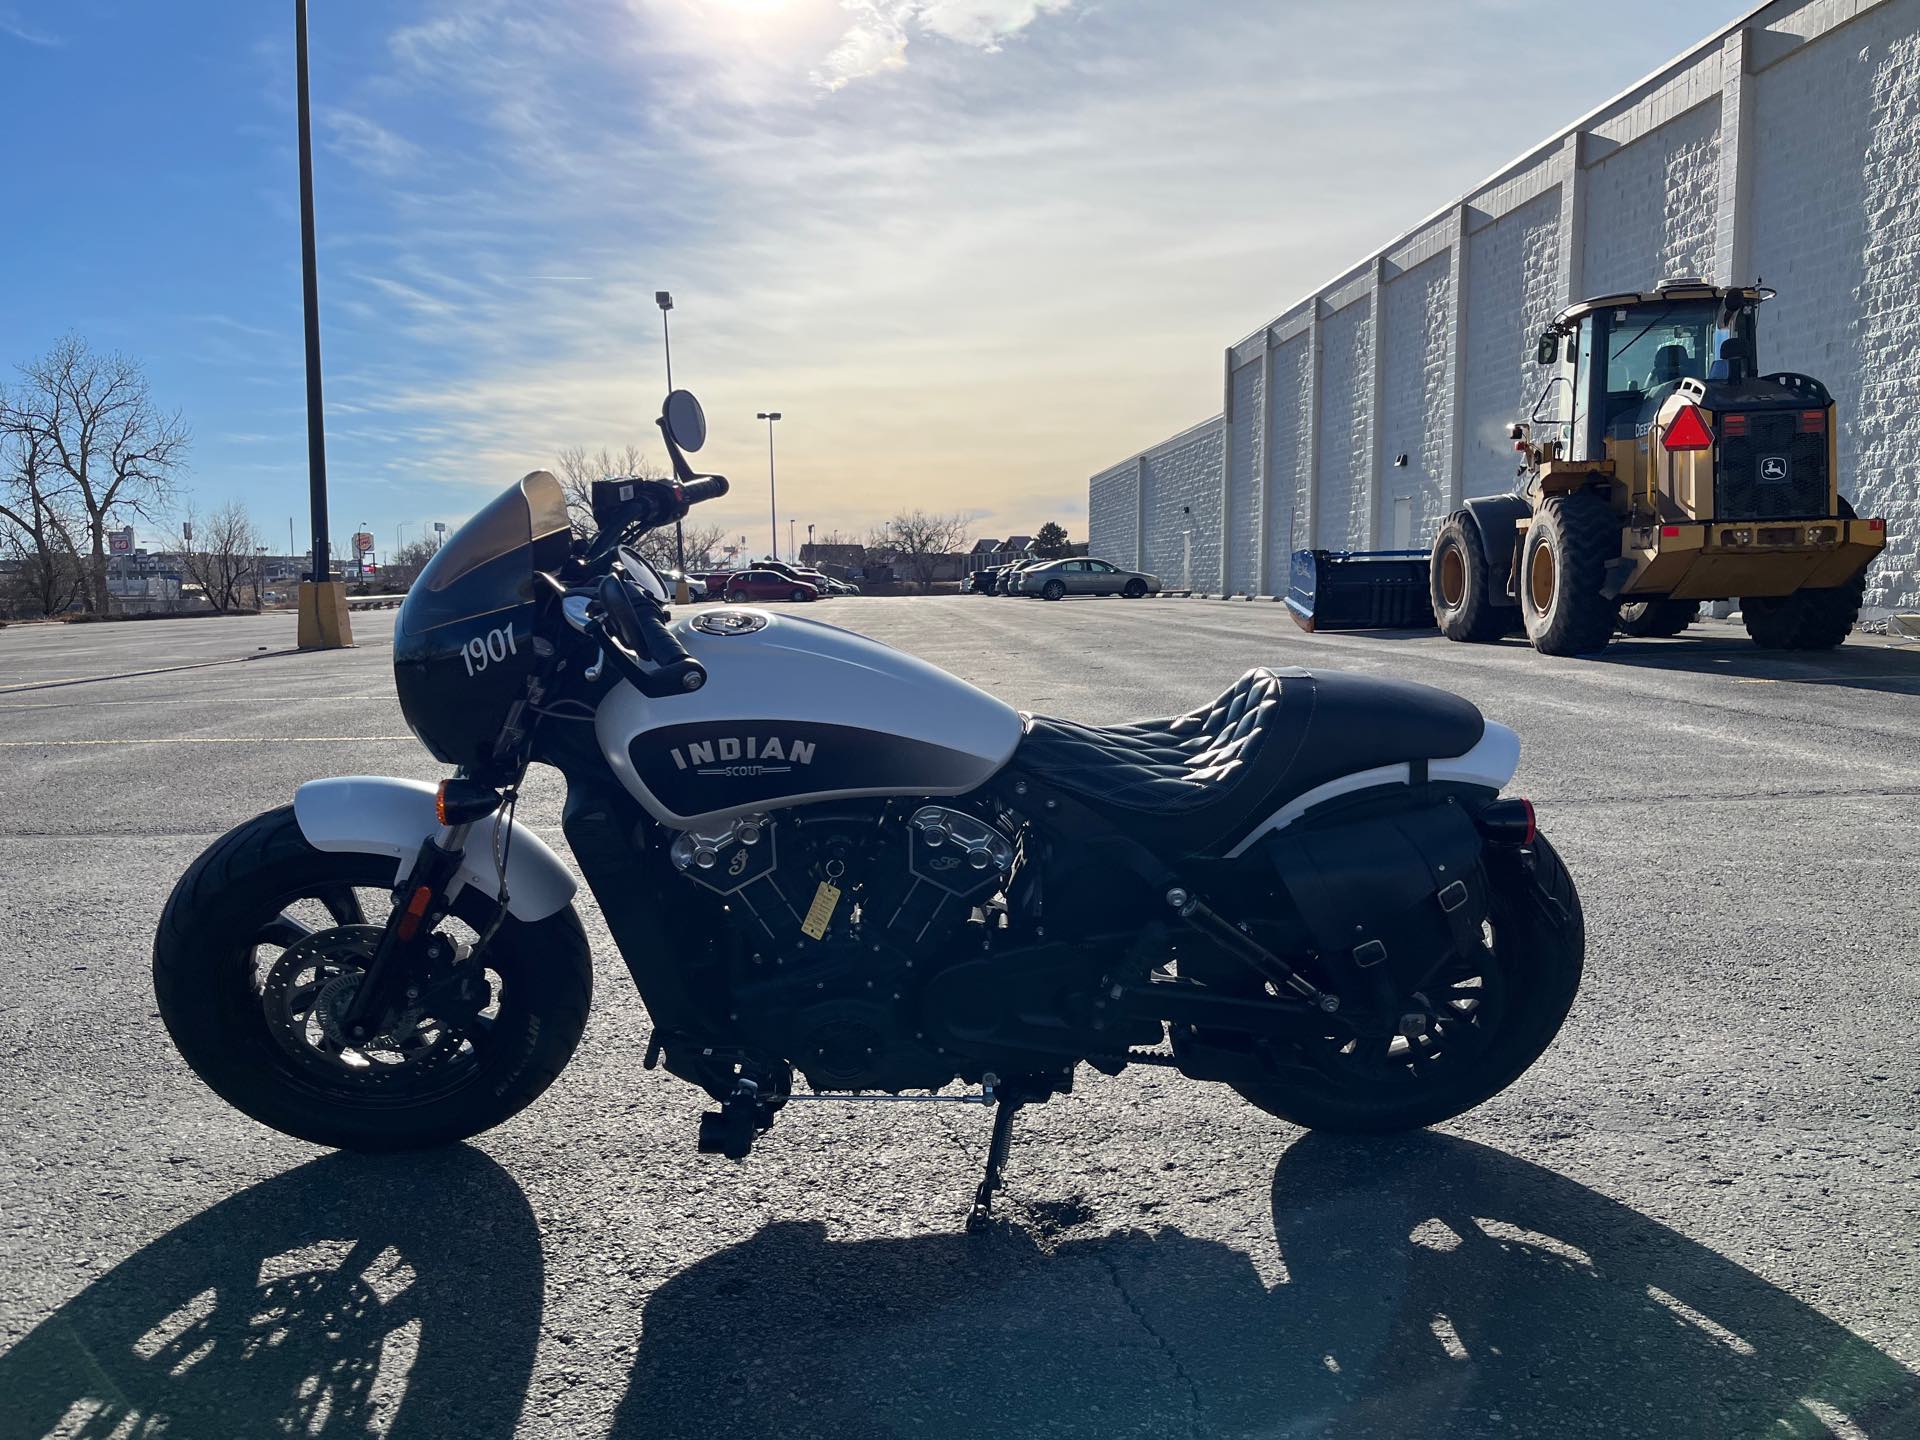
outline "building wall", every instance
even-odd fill
[[[1315,452],[1317,492],[1313,531],[1315,547],[1338,550],[1367,548],[1370,495],[1372,338],[1368,304],[1357,299],[1325,318],[1321,325],[1321,381],[1315,410],[1320,439]]]
[[[1388,549],[1432,535],[1446,514],[1445,489],[1450,462],[1451,418],[1448,361],[1452,331],[1452,286],[1446,255],[1431,257],[1387,281],[1383,287],[1381,437],[1387,504],[1383,507],[1381,545]],[[1407,458],[1404,467],[1394,463],[1403,453]]]
[[[1226,423],[1208,422],[1093,478],[1090,532],[1122,561],[1142,551],[1170,584],[1180,581],[1181,529],[1193,530],[1195,589],[1217,590],[1222,518],[1229,520],[1229,588],[1283,594],[1293,548],[1392,545],[1401,533],[1420,547],[1461,496],[1505,491],[1515,472],[1507,425],[1529,414],[1546,378],[1532,360],[1532,339],[1558,309],[1586,295],[1649,288],[1670,275],[1699,274],[1724,284],[1763,281],[1781,292],[1759,312],[1762,368],[1800,370],[1825,380],[1838,401],[1842,488],[1863,512],[1887,516],[1889,546],[1869,577],[1870,606],[1920,609],[1920,304],[1920,0],[1774,0],[1545,141],[1230,348],[1222,374]]]

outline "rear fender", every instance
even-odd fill
[[[303,784],[295,794],[294,811],[304,839],[318,851],[392,856],[396,863],[395,884],[405,876],[424,840],[441,830],[435,810],[435,787],[424,782],[386,777],[359,776],[324,779]],[[554,851],[526,827],[508,822],[507,894],[509,911],[518,921],[533,922],[552,916],[568,906],[576,887],[573,878]],[[497,901],[500,891],[494,850],[503,816],[498,813],[472,825],[463,859],[447,898],[469,884]]]
[[[1230,860],[1242,856],[1264,837],[1287,829],[1313,809],[1328,802],[1369,791],[1409,787],[1415,782],[1414,767],[1409,761],[1341,776],[1296,796],[1254,828],[1227,853]],[[1517,769],[1521,746],[1515,732],[1500,723],[1486,720],[1480,740],[1465,755],[1428,761],[1426,780],[1477,787],[1497,792],[1509,783]]]
[[[1514,605],[1511,577],[1514,559],[1516,524],[1532,515],[1532,507],[1524,497],[1516,495],[1498,495],[1466,499],[1462,505],[1478,527],[1487,564],[1491,591],[1498,604]]]

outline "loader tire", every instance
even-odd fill
[[[1521,615],[1531,644],[1542,654],[1572,656],[1598,652],[1610,642],[1618,620],[1617,603],[1603,593],[1606,563],[1620,555],[1620,520],[1606,503],[1588,491],[1547,498],[1536,512],[1523,549],[1519,585]]]
[[[1681,635],[1698,616],[1699,602],[1667,599],[1627,602],[1619,607],[1618,628],[1621,634],[1635,638],[1668,638]]]
[[[1761,648],[1780,650],[1829,650],[1842,644],[1854,625],[1863,601],[1866,579],[1864,571],[1842,586],[1824,589],[1803,589],[1785,597],[1744,597],[1741,603],[1743,621],[1751,639]]]
[[[1483,643],[1499,640],[1512,623],[1511,608],[1504,604],[1504,597],[1494,593],[1482,534],[1470,513],[1462,509],[1449,516],[1436,535],[1430,562],[1430,597],[1437,627],[1448,640]]]
[[[1821,650],[1837,648],[1851,631],[1864,599],[1866,569],[1841,586],[1823,589],[1804,589],[1784,597],[1742,597],[1741,616],[1751,639],[1761,648],[1791,650]],[[1858,517],[1847,498],[1839,497],[1838,514],[1847,521]]]

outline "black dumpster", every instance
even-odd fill
[[[1428,552],[1420,551],[1337,552],[1317,549],[1294,551],[1286,606],[1302,629],[1433,628],[1435,624],[1430,595]]]

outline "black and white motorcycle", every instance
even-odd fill
[[[1500,797],[1519,758],[1516,736],[1453,695],[1401,682],[1293,669],[1257,669],[1190,714],[1102,728],[1025,714],[923,661],[843,629],[788,613],[728,605],[670,617],[666,586],[632,545],[728,487],[687,465],[706,437],[698,402],[675,391],[659,420],[678,479],[600,481],[592,496],[597,538],[576,539],[557,479],[533,472],[477,513],[426,566],[396,619],[398,697],[414,735],[455,773],[438,785],[363,776],[319,781],[213,844],[174,888],[155,943],[160,1013],[189,1065],[228,1102],[273,1128],[326,1145],[379,1151],[448,1143],[496,1125],[535,1099],[572,1056],[589,1008],[590,959],[568,867],[512,814],[529,765],[556,766],[568,786],[561,829],[653,1021],[646,1066],[662,1064],[718,1102],[699,1124],[699,1148],[740,1159],[781,1110],[800,1100],[911,1099],[996,1106],[976,1223],[1000,1184],[1015,1110],[1071,1089],[1076,1067],[1160,1066],[1228,1084],[1257,1106],[1300,1125],[1344,1131],[1394,1131],[1456,1116],[1512,1083],[1552,1041],[1576,993],[1585,943],[1578,896],[1524,799]]]

